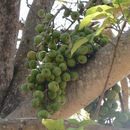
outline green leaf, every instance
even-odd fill
[[[109,16],[108,18],[106,18],[100,27],[96,30],[96,34],[94,35],[98,36],[106,27],[109,27],[115,22],[113,18],[112,20]]]
[[[80,122],[75,119],[69,119],[67,120],[70,124],[74,125],[78,125],[79,123]]]
[[[66,130],[83,130],[83,127],[78,127],[80,128],[69,128]]]
[[[130,0],[112,0],[112,3],[115,4],[121,4],[125,5],[130,4]]]
[[[97,20],[109,17],[113,18],[114,16],[111,14],[104,11],[105,12],[97,12],[93,14],[87,16],[82,20],[80,24],[79,29],[80,31],[83,27],[87,26],[90,26],[92,21],[93,20]]]
[[[83,27],[87,26],[90,26],[92,21],[94,18],[99,16],[102,17],[106,17],[106,13],[102,13],[98,12],[90,15],[87,15],[81,22],[79,28],[80,31]]]
[[[86,126],[92,125],[96,125],[97,123],[95,121],[91,120],[82,120],[84,121],[80,122],[80,126],[83,126],[88,125]]]
[[[127,10],[130,5],[130,0],[112,0],[112,2],[114,6],[114,7],[118,8],[119,7],[119,3],[120,5],[122,8],[122,9],[127,7]]]
[[[48,130],[65,130],[64,124],[64,120],[62,119],[56,120],[48,119],[44,119],[43,118],[42,123]]]
[[[122,0],[112,0],[112,3],[117,4],[122,2]]]
[[[92,21],[93,20],[97,20],[102,19],[108,17],[108,16],[112,18],[113,16],[114,18],[113,13],[115,12],[115,8],[112,7],[107,5],[100,5],[92,7],[86,11],[86,16],[82,21],[80,24],[79,30],[80,30],[85,26],[90,26]]]
[[[112,0],[102,0],[104,4],[108,4],[112,3]]]
[[[98,5],[90,8],[86,11],[86,15],[90,15],[94,13],[105,11],[106,12],[111,12],[113,9],[113,7],[106,5]]]
[[[88,41],[89,40],[85,37],[83,38],[82,38],[75,43],[74,44],[71,51],[71,55],[73,55],[76,50],[82,45]]]

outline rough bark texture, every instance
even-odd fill
[[[25,82],[26,78],[25,78],[28,73],[27,69],[25,69],[24,64],[24,63],[26,59],[26,55],[28,51],[32,48],[33,48],[33,38],[36,33],[35,29],[36,25],[37,24],[39,20],[37,15],[37,11],[41,8],[43,8],[47,11],[50,11],[54,2],[54,0],[35,0],[33,3],[26,21],[25,26],[26,29],[24,30],[22,40],[20,46],[16,55],[15,62],[15,66],[14,75],[12,81],[8,90],[7,97],[6,97],[2,106],[1,114],[0,114],[2,117],[9,114],[12,110],[14,110],[17,105],[18,105],[20,101],[24,99],[24,97],[22,97],[18,94],[21,94],[18,92],[21,85],[21,84]],[[6,48],[9,49],[4,51],[8,54],[7,52],[10,52],[10,48],[8,47]],[[8,62],[9,67],[11,67],[11,63]],[[8,18],[7,20],[10,24],[12,21],[11,22]],[[11,33],[16,37],[16,36],[14,32]],[[6,74],[6,76],[10,76],[10,74]],[[8,60],[11,58],[7,57],[7,61]],[[11,24],[13,27],[14,29],[14,24]],[[2,79],[7,79],[4,77],[2,77]],[[14,4],[11,0],[11,4],[12,2],[14,6]],[[6,39],[8,39],[7,37],[6,35]],[[4,67],[8,68],[7,66]],[[1,48],[4,49],[4,47]],[[21,97],[20,99],[18,98]],[[16,10],[15,12],[17,12]]]
[[[6,121],[0,124],[0,130],[47,130],[42,124],[40,120],[12,120],[10,121]],[[94,125],[90,126],[86,126],[85,125],[84,130],[128,130],[130,129],[118,128],[111,127],[107,127],[100,125]],[[65,123],[65,129],[70,128],[68,127],[77,128],[71,125],[66,122]]]
[[[100,50],[95,55],[86,65],[77,67],[77,71],[79,72],[79,80],[72,82],[67,85],[67,103],[63,106],[61,110],[56,113],[53,117],[54,118],[67,118],[78,111],[82,108],[83,108],[90,103],[100,95],[103,89],[105,80],[106,80],[107,75],[110,68],[111,58],[112,60],[112,55],[114,47],[112,44],[110,44]],[[122,38],[120,43],[118,49],[113,66],[112,72],[110,76],[110,79],[108,84],[107,89],[111,87],[129,74],[130,74],[130,40],[129,33],[130,31],[128,31],[123,38]],[[35,116],[35,112],[34,111],[31,107],[30,103],[27,102],[32,99],[26,98],[25,102],[20,106],[12,113],[7,117],[11,119],[11,116],[20,118],[23,117],[31,117]]]
[[[82,108],[83,108],[95,99],[100,95],[104,87],[104,84],[109,71],[112,58],[112,54],[114,49],[114,46],[112,45],[107,45],[107,46],[101,49],[89,63],[85,66],[78,68],[78,71],[80,76],[78,81],[74,82],[69,84],[67,88],[67,97],[68,99],[66,104],[65,105],[55,116],[59,118],[59,117],[63,117],[66,118],[76,112]],[[122,38],[119,45],[113,66],[112,70],[107,87],[107,89],[111,87],[120,80],[127,76],[129,73],[130,75],[130,39],[129,35],[130,33],[130,29]]]
[[[0,104],[1,104],[6,94],[7,89],[9,86],[11,79],[12,81],[14,66],[14,58],[16,53],[16,49],[17,33],[18,32],[17,27],[19,15],[19,9],[20,1],[18,0],[0,0]],[[1,105],[0,107],[1,109]]]

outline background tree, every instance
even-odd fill
[[[26,57],[28,51],[33,48],[33,38],[36,34],[35,27],[40,20],[37,15],[37,11],[41,8],[44,8],[47,12],[50,11],[54,2],[53,0],[47,1],[42,0],[34,1],[32,5],[24,26],[23,34],[20,46],[18,50],[16,50],[17,37],[19,28],[20,27],[19,20],[19,13],[20,1],[15,0],[8,2],[4,0],[0,2],[0,24],[1,22],[0,31],[0,38],[1,36],[0,45],[0,58],[1,56],[0,65],[0,116],[9,119],[15,118],[34,117],[34,111],[31,107],[29,103],[32,95],[28,95],[26,96],[22,93],[20,88],[21,84],[25,82],[25,78],[28,74],[27,68],[25,70],[24,64]],[[114,50],[114,46],[108,45],[98,51],[95,55],[89,62],[89,63],[81,68],[77,68],[80,76],[78,81],[73,82],[68,84],[67,90],[67,100],[66,104],[62,107],[63,108],[51,117],[55,118],[65,118],[65,119],[89,104],[100,95],[104,87],[104,83],[106,78],[107,78],[110,65],[112,58],[111,54]],[[119,45],[115,59],[115,61],[113,64],[112,72],[110,76],[109,81],[107,85],[107,89],[111,88],[115,84],[119,81],[123,79],[122,83],[123,85],[124,107],[128,108],[128,89],[127,84],[125,84],[126,80],[125,77],[129,75],[130,71],[130,43],[129,45],[130,38],[128,37],[129,31],[122,37]],[[32,121],[31,123],[38,125],[39,130],[41,126],[38,121]],[[9,125],[8,130],[11,126],[13,127],[17,124],[16,120],[15,125],[9,124],[7,121],[7,125]],[[27,122],[27,130],[30,126]],[[4,126],[2,123],[1,130]],[[100,4],[99,0],[96,4]],[[88,2],[91,4],[92,1]],[[20,122],[17,127],[21,124]],[[33,128],[36,129],[36,127]]]

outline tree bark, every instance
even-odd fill
[[[79,77],[80,76],[78,81],[68,84],[67,91],[67,98],[68,98],[67,102],[61,110],[54,115],[54,117],[59,118],[63,117],[66,118],[75,113],[82,108],[83,108],[88,105],[95,99],[100,95],[104,87],[104,84],[108,74],[108,70],[109,71],[112,58],[112,55],[114,50],[114,46],[110,44],[100,50],[97,53],[90,61],[86,66],[80,67],[77,69],[79,73]],[[121,80],[129,74],[130,74],[130,39],[129,35],[130,33],[130,29],[122,38],[119,45],[115,59],[115,61],[113,65],[112,72],[110,76],[107,88],[108,89]]]
[[[24,96],[18,91],[22,91],[20,89],[21,84],[25,82],[26,81],[26,77],[28,73],[27,69],[24,67],[24,63],[26,59],[27,52],[31,49],[33,48],[33,38],[36,34],[35,28],[37,23],[41,20],[39,19],[38,18],[37,13],[40,8],[44,8],[46,12],[47,11],[50,11],[54,2],[54,0],[34,0],[34,1],[29,12],[25,25],[25,30],[23,31],[23,35],[21,43],[16,55],[15,61],[15,65],[14,74],[13,78],[10,84],[10,87],[8,88],[8,92],[6,94],[5,101],[4,99],[2,106],[1,104],[1,109],[0,116],[4,117],[5,116],[9,114],[12,110],[14,110],[19,103],[20,101],[24,100]],[[14,27],[14,25],[13,23],[12,25],[12,21],[7,18],[8,23],[11,23],[12,26]],[[10,51],[11,48],[10,48],[6,46],[7,47],[5,48],[9,50],[5,52],[10,56],[7,52],[11,52]],[[8,66],[11,66],[11,63],[9,63],[4,67],[8,68]],[[16,39],[17,37],[14,32],[10,32],[14,35],[15,35]],[[5,59],[9,60],[10,58],[8,57]],[[6,76],[10,76],[10,74],[6,74]],[[7,79],[4,77],[2,77],[2,79]],[[7,37],[6,35],[6,39],[8,39]],[[11,3],[13,3],[12,0]],[[17,12],[16,9],[15,12]],[[4,49],[3,46],[2,49]],[[9,84],[7,85],[8,87],[9,85]],[[15,43],[10,43],[13,44]],[[16,1],[18,0],[14,0]]]
[[[41,121],[36,119],[37,120],[33,119],[35,120],[24,120],[20,119],[22,120],[13,120],[9,121],[11,120],[8,121],[8,120],[1,123],[0,126],[0,130],[48,130],[42,125]],[[97,125],[87,126],[87,124],[84,128],[84,130],[130,130],[128,129],[122,128],[106,127],[101,125]],[[76,125],[75,127],[70,124],[67,122],[65,122],[65,129],[70,128],[68,127],[76,128]]]
[[[78,71],[79,75],[79,80],[72,82],[67,85],[67,91],[66,89],[67,97],[67,101],[65,105],[56,114],[51,117],[54,118],[62,118],[66,119],[67,118],[78,111],[86,106],[99,96],[100,96],[101,92],[102,92],[107,75],[110,68],[110,64],[112,59],[112,55],[114,48],[115,47],[111,44],[108,45],[101,49],[91,58],[87,64],[82,66],[79,66],[75,69]],[[130,39],[129,34],[129,30],[122,38],[119,45],[113,66],[112,72],[110,76],[109,82],[107,86],[107,90],[108,89],[121,80],[129,74],[130,74]],[[8,117],[8,118],[15,117],[21,118],[22,117],[31,117],[35,116],[35,113],[31,106],[29,102],[30,102],[31,98],[29,100],[28,96],[25,101],[12,113]]]
[[[8,88],[13,76],[14,66],[14,58],[16,53],[16,49],[17,35],[18,31],[17,26],[19,18],[19,14],[20,0],[0,0],[0,103],[2,104],[4,97],[5,99],[6,92]],[[1,109],[1,104],[0,108]]]

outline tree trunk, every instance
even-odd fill
[[[17,27],[19,18],[19,14],[20,0],[0,0],[0,104],[4,103],[3,102],[4,97],[5,98],[7,90],[11,81],[13,76],[14,64],[14,59],[16,52],[16,48],[17,34],[18,32]],[[1,104],[0,106],[0,111],[1,109]]]

